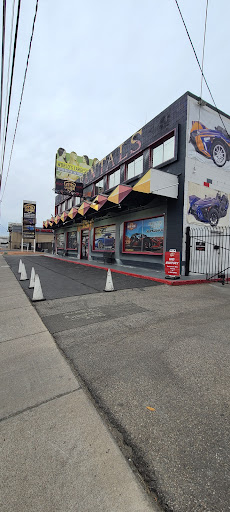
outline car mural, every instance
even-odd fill
[[[114,249],[115,247],[115,240],[114,236],[110,233],[105,233],[105,234],[95,240],[95,249]]]
[[[217,192],[216,197],[205,197],[204,199],[197,197],[199,196],[193,195],[189,196],[189,200],[190,206],[188,213],[193,215],[196,219],[201,222],[208,223],[213,227],[217,226],[219,219],[226,216],[229,205],[229,201],[227,195],[218,193]]]
[[[163,238],[161,237],[149,237],[140,233],[135,233],[130,237],[129,244],[130,248],[143,251],[154,250],[158,249],[163,247]]]
[[[193,145],[196,151],[200,153],[209,159],[212,159],[215,164],[219,167],[223,167],[228,160],[230,160],[230,136],[226,130],[218,125],[214,130],[208,128],[204,125],[197,121],[193,121],[191,130],[190,135],[190,141]]]

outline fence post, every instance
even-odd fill
[[[187,226],[186,231],[186,247],[185,264],[185,276],[187,276],[189,275],[189,271],[190,255],[190,228],[191,227]]]

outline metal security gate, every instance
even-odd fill
[[[193,274],[204,274],[207,279],[212,279],[221,278],[223,282],[227,282],[230,275],[230,227],[224,227],[214,228],[208,227],[188,227],[186,233],[186,275]]]

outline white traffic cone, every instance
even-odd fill
[[[24,263],[22,263],[21,269],[21,273],[20,280],[26,280],[28,279],[26,269]]]
[[[40,280],[38,275],[36,273],[35,278],[34,290],[33,294],[32,301],[39,301],[44,300],[44,298],[41,286]]]
[[[111,271],[109,268],[107,272],[107,276],[105,288],[104,292],[105,291],[114,291],[114,288],[112,278]]]
[[[35,282],[35,272],[34,267],[32,267],[30,280],[29,287],[30,288],[34,288]]]
[[[22,269],[22,260],[20,259],[18,271],[18,273],[21,273]]]

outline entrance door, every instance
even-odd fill
[[[88,259],[88,255],[89,241],[89,231],[88,229],[86,230],[82,230],[81,233],[81,259]]]

